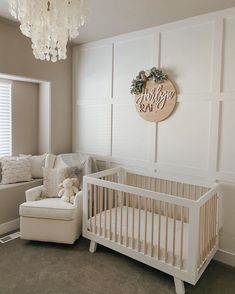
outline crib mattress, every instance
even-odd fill
[[[144,210],[135,208],[123,206],[122,209],[122,213],[120,207],[114,208],[106,211],[106,218],[105,215],[105,211],[103,211],[90,218],[88,224],[88,229],[93,232],[106,238],[119,243],[142,253],[161,260],[168,263],[185,267],[188,254],[188,223],[181,223],[181,221],[172,219],[172,218],[161,215],[159,220],[159,215],[154,212],[153,225],[153,239],[151,234],[152,222],[152,213],[147,211],[147,217]],[[139,212],[140,214],[140,226],[138,225],[139,219]],[[121,227],[121,213],[122,215],[122,230]],[[174,235],[174,227],[175,229],[175,238]],[[115,219],[117,220],[116,225],[115,224]],[[127,219],[127,213],[128,215],[128,222]],[[96,224],[96,231],[95,228],[95,222]],[[147,228],[145,233],[145,227]],[[160,238],[160,244],[159,241],[159,236]]]

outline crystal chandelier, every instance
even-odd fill
[[[79,34],[79,28],[84,24],[87,14],[88,9],[87,4],[88,0],[13,0],[9,0],[9,9],[11,14],[20,21],[20,28],[22,33],[26,36],[31,38],[33,53],[37,59],[46,60],[56,62],[57,60],[66,59],[67,55],[66,54],[67,50],[66,48],[68,40],[77,37]]]

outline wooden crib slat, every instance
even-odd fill
[[[211,218],[210,233],[210,248],[212,249],[214,247],[213,236],[213,230],[214,222],[216,222],[216,219],[214,217],[214,209],[213,205],[214,201],[214,195],[210,200],[210,212]]]
[[[199,245],[198,260],[198,269],[201,263],[201,256],[202,240],[202,218],[201,209],[200,209],[199,224]]]
[[[202,251],[202,262],[204,261],[205,253],[205,224],[206,216],[205,203],[203,206],[203,223],[202,234],[203,238]]]
[[[201,244],[200,249],[201,247],[200,252],[200,264],[202,263],[203,257],[203,245],[204,241],[203,238],[203,234],[204,218],[204,208],[203,205],[200,209],[200,213],[201,225]]]
[[[157,192],[158,190],[158,179],[156,177],[155,181],[154,185],[155,183],[154,187],[154,191]]]
[[[207,205],[207,242],[206,249],[207,255],[209,254],[210,250],[210,231],[211,219],[210,204],[211,200],[212,199],[208,200]]]
[[[129,247],[129,230],[128,232],[129,225],[129,221],[128,217],[129,211],[129,199],[130,195],[129,192],[126,196],[126,247]]]
[[[107,220],[107,188],[104,188],[104,202],[105,200],[104,207],[105,212],[104,219],[104,238],[106,238],[106,234]]]
[[[211,199],[209,199],[208,202],[208,217],[207,215],[208,219],[208,232],[207,247],[207,253],[211,252],[210,251],[211,245]]]
[[[165,227],[165,255],[164,253],[165,257],[165,262],[167,262],[168,258],[168,203],[165,203],[165,216],[166,220]]]
[[[169,206],[169,215],[172,219],[173,217],[173,206],[171,203]],[[172,195],[172,181],[168,181],[169,186],[168,184],[169,188],[168,193],[170,195]]]
[[[201,217],[202,221],[201,234],[202,237],[201,242],[201,264],[203,260],[204,248],[204,225],[205,227],[204,220],[204,204],[201,208]]]
[[[110,209],[109,214],[109,239],[111,240],[113,239],[112,224],[112,211],[114,203],[113,204],[114,197],[114,193],[113,189],[108,189],[109,197],[109,211]],[[112,181],[113,181],[113,175],[111,175],[110,177],[109,175],[109,180]]]
[[[102,230],[101,226],[102,216],[101,214],[102,210],[102,201],[103,191],[103,187],[98,187],[98,196],[99,208],[98,212],[99,210],[99,236],[103,235],[102,234]]]
[[[214,223],[216,222],[216,218],[214,216],[214,195],[211,199],[211,234],[210,239],[211,237],[210,244],[211,248],[213,248],[214,244]]]
[[[206,255],[208,255],[209,251],[209,229],[210,221],[210,217],[209,212],[210,214],[209,209],[209,201],[207,201],[207,224],[206,229],[207,227],[206,235],[207,233],[206,248]]]
[[[213,199],[214,199],[213,203],[214,202],[213,208],[214,206],[214,212],[213,216],[214,214],[213,220],[214,218],[213,227],[213,242],[215,245],[217,233],[217,225],[218,227],[217,221],[218,217],[217,219],[217,212],[218,198],[216,194]]]
[[[213,196],[212,201],[212,220],[213,218],[212,227],[212,243],[213,247],[215,245],[216,233],[216,196],[217,195]]]
[[[184,207],[181,206],[181,217],[180,215],[181,221],[180,237],[180,269],[184,268],[183,267],[183,244],[184,238],[183,240],[184,226]]]
[[[131,194],[130,202],[131,202],[132,211],[131,230],[131,248],[134,249],[134,194]],[[134,185],[134,177],[132,173],[130,179],[130,183],[133,187]]]
[[[208,234],[208,223],[207,210],[208,202],[206,202],[205,205],[205,237],[204,252],[204,258],[205,258],[207,254],[207,250]]]
[[[217,193],[215,196],[215,241],[216,243],[216,238],[219,233],[219,223],[216,221],[219,220],[219,211],[218,207],[219,203],[218,204],[219,199]]]
[[[145,198],[144,207],[145,205],[145,219],[144,234],[144,254],[147,254],[147,198]]]
[[[164,180],[164,191],[162,192],[167,193],[167,180]]]
[[[145,189],[146,188],[146,184],[147,178],[146,176],[140,176],[142,181],[140,182],[141,186],[141,188]]]
[[[96,205],[97,199],[97,187],[95,184],[94,189],[94,224],[95,228],[94,233],[97,234],[96,219],[97,209]]]
[[[137,249],[139,253],[140,250],[140,244],[141,246],[140,241],[141,225],[141,198],[142,197],[138,196],[138,237],[137,242],[138,247]]]
[[[90,229],[92,233],[93,231],[93,225],[91,219],[93,215],[92,215],[93,199],[94,189],[94,185],[91,184],[90,187],[90,192],[89,207],[89,211],[90,225]]]
[[[199,186],[199,193],[198,200],[203,194],[203,187]]]
[[[197,199],[196,194],[196,185],[193,185],[193,199],[196,200]]]
[[[176,237],[176,218],[177,208],[175,204],[173,207],[173,254],[172,261],[172,265],[175,266],[175,253]]]
[[[155,202],[152,198],[151,201],[151,241],[150,241],[151,243],[150,247],[151,246],[150,256],[153,257],[154,255],[154,249],[153,245],[154,241],[153,243],[154,239],[153,241],[154,235],[154,216],[155,206]]]
[[[134,244],[135,246],[134,241],[134,224],[135,220],[134,222],[135,218],[135,204],[136,204],[135,202],[136,198],[134,194],[132,194],[132,249],[134,249]]]
[[[161,247],[160,249],[161,241],[161,201],[159,201],[158,204],[159,204],[158,207],[158,250],[157,259],[159,260],[161,257]]]
[[[113,200],[113,190],[109,189],[108,188],[109,202],[109,238],[111,241],[112,237],[112,216]]]
[[[204,260],[206,256],[206,252],[207,236],[207,214],[206,216],[207,212],[207,203],[205,203],[204,208],[205,219],[204,234],[204,244],[203,248],[204,254]]]
[[[114,190],[114,197],[115,201],[114,199],[115,205],[115,218],[114,223],[115,221],[114,232],[114,241],[117,242],[117,203],[118,199],[117,198],[118,196],[117,191]]]
[[[120,199],[121,197],[120,202],[120,207],[121,205],[120,210],[120,241],[119,239],[120,243],[121,244],[122,244],[123,234],[123,192],[120,193]]]
[[[208,203],[205,203],[204,206],[204,241],[203,250],[204,254],[203,259],[204,261],[206,257],[206,249],[207,233],[206,227],[207,225],[207,217],[206,212],[207,214],[206,204]]]

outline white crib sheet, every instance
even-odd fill
[[[175,265],[180,265],[180,257],[182,253],[183,267],[185,267],[186,260],[188,256],[188,224],[183,222],[183,243],[182,241],[183,247],[180,251],[181,237],[181,221],[177,220],[175,222],[175,240],[173,237],[174,223],[174,219],[168,217],[167,239],[166,236],[166,217],[161,215],[160,226],[160,254],[159,259],[172,264],[173,258],[173,248],[175,245]],[[140,252],[145,253],[151,257],[151,235],[152,217],[152,213],[147,212],[147,226],[146,238],[145,235],[145,211],[141,209],[140,212]],[[110,211],[111,213],[111,238],[114,242],[115,224],[115,207],[110,210],[106,210],[106,228],[105,227],[105,210],[96,215],[96,233],[99,235],[104,236],[105,230],[106,229],[106,239],[110,237],[109,233],[110,227]],[[139,209],[128,207],[128,247],[132,248],[132,234],[133,212],[134,210],[134,243],[133,249],[138,251],[138,227]],[[159,224],[159,215],[154,212],[154,219],[153,249],[152,256],[156,258],[158,257],[158,246]],[[127,207],[123,205],[122,212],[122,244],[126,245],[127,217]],[[117,238],[116,242],[120,243],[120,230],[121,208],[117,207],[117,211],[116,215],[117,219],[117,225],[116,230]],[[88,223],[88,229],[94,232],[95,217],[92,217]],[[146,249],[145,246],[145,237],[146,239]],[[166,243],[167,245],[167,251],[166,248]]]

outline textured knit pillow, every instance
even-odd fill
[[[32,179],[31,172],[31,167],[30,160],[26,158],[19,158],[15,157],[17,158],[5,158],[1,160],[2,172],[2,179],[1,183],[4,184],[9,184],[21,182],[29,181]]]
[[[59,184],[63,182],[64,179],[77,177],[76,172],[77,174],[77,168],[75,167],[65,167],[61,168],[43,168],[43,189],[42,196],[50,198],[51,197],[57,197],[59,190]]]
[[[43,167],[45,167],[46,156],[47,154],[40,155],[36,155],[32,156],[33,155],[28,155],[20,154],[20,157],[25,158],[29,158],[30,160],[31,165],[31,169],[32,177],[35,178],[43,178]]]

